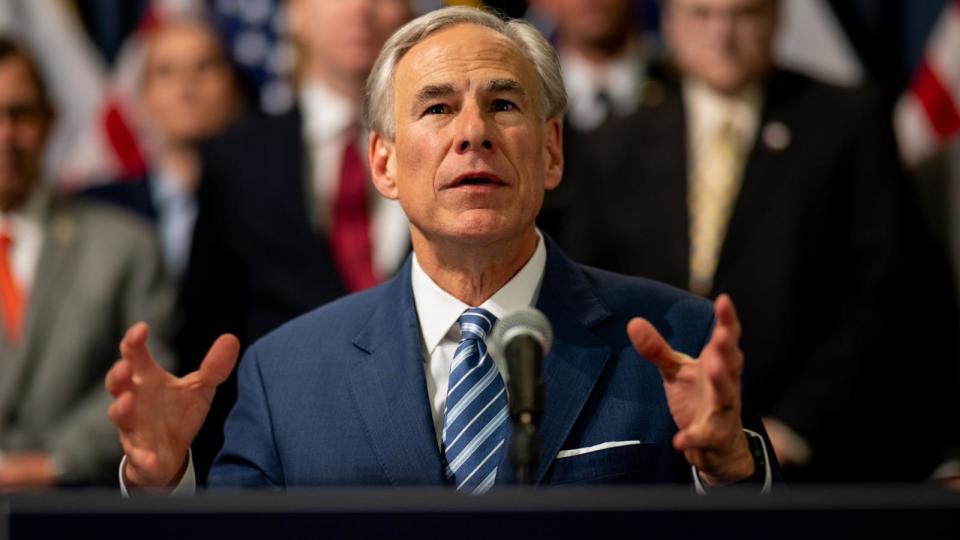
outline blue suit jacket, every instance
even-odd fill
[[[428,485],[444,483],[444,474],[427,396],[420,332],[411,287],[409,259],[396,278],[380,286],[333,302],[288,323],[256,343],[246,353],[239,367],[239,400],[227,420],[224,445],[210,473],[208,484],[258,486]],[[544,363],[545,409],[541,424],[540,458],[534,481],[546,484],[589,482],[691,482],[690,468],[670,444],[677,427],[670,416],[658,370],[634,351],[624,330],[629,319],[639,315],[651,321],[675,349],[696,356],[708,340],[713,324],[712,303],[666,285],[580,266],[572,262],[548,239],[547,263],[537,305],[552,322],[556,338]],[[638,440],[642,443],[557,459],[560,450],[591,447],[605,442]],[[506,457],[496,480],[505,484],[515,476]]]

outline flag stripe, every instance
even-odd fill
[[[146,164],[137,142],[137,137],[127,124],[117,103],[111,100],[108,104],[104,119],[104,123],[108,142],[121,166],[121,172],[123,176],[142,175],[146,170]]]
[[[938,137],[943,140],[960,131],[960,114],[952,98],[926,60],[924,60],[919,68],[913,85],[913,89]]]

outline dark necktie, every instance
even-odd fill
[[[334,202],[332,216],[331,246],[337,268],[345,286],[351,292],[362,290],[377,284],[378,280],[373,271],[369,208],[366,190],[366,171],[358,151],[353,137],[349,137],[350,142],[345,147],[342,161],[340,179],[336,198]]]

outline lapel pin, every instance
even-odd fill
[[[56,241],[61,245],[65,246],[70,244],[74,239],[76,230],[75,223],[68,217],[61,217],[54,222],[53,235]]]
[[[777,121],[773,121],[764,126],[762,133],[762,139],[765,146],[769,149],[775,151],[783,151],[790,145],[792,136],[789,128],[784,124]]]

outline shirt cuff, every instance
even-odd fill
[[[155,495],[164,495],[173,497],[178,496],[191,496],[195,494],[196,490],[196,477],[192,457],[192,450],[188,450],[188,461],[186,469],[178,484],[171,490],[167,488],[139,488],[135,491],[134,496],[138,492],[143,492]],[[121,461],[119,469],[119,484],[122,497],[126,498],[130,498],[131,494],[126,484],[123,472],[128,458],[125,454]]]
[[[763,453],[764,470],[763,471],[763,481],[760,494],[768,494],[772,486],[772,475],[768,450],[763,437],[758,433],[748,429],[743,429],[746,435],[757,440]],[[715,491],[715,488],[708,488],[702,480],[696,467],[691,465],[691,470],[695,489],[698,495],[708,495],[709,491]]]

